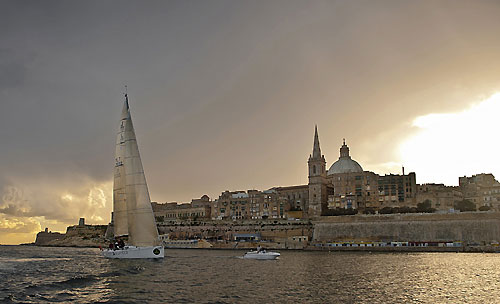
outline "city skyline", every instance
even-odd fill
[[[215,1],[206,3],[154,2],[147,6],[132,2],[122,5],[110,1],[67,4],[56,2],[22,4],[10,2],[0,14],[0,36],[5,43],[0,49],[0,82],[2,159],[0,163],[0,244],[32,241],[35,233],[46,227],[58,232],[85,216],[90,223],[108,223],[112,204],[111,187],[114,142],[125,84],[129,87],[130,104],[152,201],[186,202],[206,194],[215,199],[224,190],[268,189],[272,187],[307,184],[307,157],[311,154],[314,126],[318,125],[322,151],[329,167],[336,159],[344,137],[351,149],[351,155],[365,170],[383,174],[416,171],[417,183],[431,182],[458,185],[459,176],[488,173],[500,176],[500,170],[495,153],[499,148],[492,138],[496,126],[495,115],[500,109],[499,59],[500,39],[497,34],[499,5],[491,2],[387,2],[386,6],[362,2],[300,2],[238,3]]]

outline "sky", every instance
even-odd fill
[[[314,126],[318,126],[321,147],[329,167],[338,157],[343,137],[351,149],[351,155],[363,168],[381,174],[416,171],[417,182],[457,185],[459,176],[486,173],[500,174],[497,137],[500,94],[500,5],[499,1],[212,1],[49,1],[2,1],[0,20],[0,244],[16,244],[34,241],[36,233],[46,227],[53,231],[63,231],[83,216],[89,224],[106,224],[111,218],[114,145],[126,84],[141,155],[152,200],[160,202],[188,202],[207,193],[213,200],[224,190],[264,189],[307,183],[307,159],[312,150]]]

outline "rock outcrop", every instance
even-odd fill
[[[43,231],[38,233],[35,245],[40,246],[48,246],[71,247],[93,247],[106,246],[105,233],[108,225],[76,225],[74,226],[69,226],[65,234],[54,232]]]

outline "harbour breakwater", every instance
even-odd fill
[[[258,245],[269,248],[280,249],[329,250],[410,251],[499,251],[500,231],[500,213],[488,212],[468,212],[466,213],[440,214],[403,214],[338,216],[322,217],[317,220],[250,220],[228,221],[172,221],[158,223],[158,229],[162,237],[174,242],[186,240],[205,240],[213,248],[225,249],[254,248]],[[104,237],[106,226],[86,225],[82,227],[70,226],[63,238],[58,238],[45,243],[34,243],[38,245],[98,247],[107,245]],[[193,248],[193,243],[185,248]]]

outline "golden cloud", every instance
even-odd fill
[[[75,179],[70,183],[63,181],[42,182],[34,180],[23,180],[23,182],[12,180],[1,185],[0,191],[0,242],[18,243],[22,240],[34,241],[36,233],[43,227],[58,231],[64,231],[66,226],[77,223],[80,217],[86,218],[89,224],[105,224],[109,223],[112,206],[112,181],[97,182],[87,177],[80,177]]]

